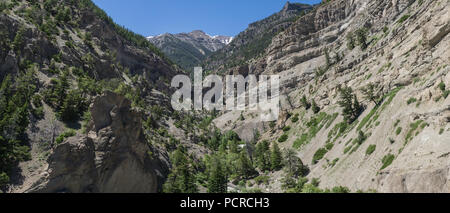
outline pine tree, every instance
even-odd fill
[[[367,86],[361,89],[363,94],[364,94],[364,98],[368,101],[370,101],[374,103],[375,105],[379,105],[381,102],[382,101],[381,94],[380,92],[377,92],[377,88],[376,87],[373,83],[369,83]]]
[[[355,33],[356,39],[362,50],[364,50],[368,47],[367,40],[367,30],[366,28],[362,28],[355,31]]]
[[[183,148],[179,147],[173,154],[171,157],[173,168],[166,181],[163,186],[163,192],[168,193],[197,193],[198,189],[196,185],[196,179],[194,173],[192,172],[193,168],[189,163]]]
[[[270,165],[270,146],[268,141],[266,140],[265,140],[257,144],[255,153],[256,163],[258,167],[259,168],[263,171],[269,170],[271,166]]]
[[[249,158],[246,150],[242,150],[239,156],[238,167],[238,173],[241,177],[245,178],[249,178],[253,176],[256,172]]]
[[[297,152],[292,149],[286,149],[284,152],[284,165],[286,166],[287,172],[297,177],[298,176],[306,176],[309,171],[308,167],[303,164],[302,160],[298,157],[297,156]]]
[[[208,180],[208,186],[207,184],[208,192],[209,193],[226,193],[227,191],[227,179],[225,171],[220,160],[221,159],[216,158],[213,163]]]
[[[355,45],[354,36],[352,32],[349,32],[346,37],[347,41],[347,46],[349,50],[353,50],[355,47]]]
[[[276,171],[281,169],[282,167],[282,155],[279,147],[277,143],[273,143],[273,145],[271,155],[271,169]]]
[[[340,89],[340,99],[338,103],[343,109],[342,112],[345,121],[350,124],[358,118],[361,112],[362,108],[358,101],[357,97],[353,92],[352,88],[348,87],[345,87]]]

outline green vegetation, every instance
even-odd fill
[[[356,96],[353,92],[352,88],[349,87],[345,87],[340,89],[340,99],[338,103],[343,109],[342,111],[342,115],[344,116],[345,121],[349,124],[353,123],[359,116],[361,113],[363,109],[361,105],[360,105]]]
[[[450,90],[446,90],[446,86],[444,82],[442,82],[439,84],[439,88],[442,92],[442,97],[445,99],[449,96],[450,92]]]
[[[392,154],[387,154],[389,155],[384,156],[382,160],[382,164],[383,164],[380,170],[382,170],[386,168],[391,165],[395,158],[396,157]]]
[[[358,45],[360,46],[362,50],[364,50],[368,47],[367,40],[368,29],[366,28],[360,28],[353,32],[349,32],[346,37],[347,39],[347,45],[348,49],[352,50],[354,49],[356,45]]]
[[[94,94],[98,92],[94,82],[92,81],[88,83],[80,79],[80,83],[81,89],[68,89],[72,87],[69,79],[70,75],[68,70],[66,70],[56,79],[51,79],[51,83],[50,87],[43,92],[44,100],[45,102],[57,111],[57,115],[60,120],[67,122],[73,122],[80,118],[80,116],[88,109],[88,104],[86,99],[83,94],[89,93]],[[93,91],[86,91],[91,89],[92,87]]]
[[[271,169],[275,171],[279,170],[281,169],[283,165],[282,164],[282,155],[277,143],[273,143],[273,146],[271,154]]]
[[[172,165],[173,167],[166,181],[163,186],[163,192],[168,193],[198,193],[197,185],[195,183],[195,177],[192,171],[193,167],[192,163],[189,163],[185,149],[179,147],[171,156]],[[213,187],[221,187],[217,185],[221,183],[211,183],[211,191]],[[215,172],[221,172],[220,170]],[[213,189],[216,190],[216,188]]]
[[[413,97],[411,97],[411,98],[407,100],[407,104],[409,105],[413,103],[417,102],[417,99]]]
[[[257,167],[263,171],[266,171],[270,169],[271,168],[271,164],[270,159],[271,158],[270,153],[270,144],[268,141],[264,140],[256,145],[256,149],[254,154],[254,158],[256,161],[256,163]]]
[[[304,108],[305,106],[306,111],[307,110],[311,107],[311,105],[307,100],[306,96],[304,94],[301,100],[301,103]]]
[[[315,114],[319,113],[321,109],[319,108],[321,107],[318,107],[314,99],[312,102],[312,104],[311,108],[314,114]]]
[[[68,138],[76,135],[76,134],[75,130],[71,130],[73,129],[69,130],[68,130],[63,133],[60,135],[55,139],[56,144],[61,144],[64,140]]]
[[[31,100],[36,90],[36,80],[33,66],[29,66],[26,72],[19,75],[15,79],[9,75],[4,78],[0,86],[0,129],[3,131],[0,131],[0,188],[9,182],[9,176],[11,171],[19,162],[23,161],[30,160],[31,156],[29,152],[28,140],[26,134],[26,130],[29,124],[29,118],[31,107]]]
[[[324,112],[320,112],[320,113],[310,119],[310,121],[306,123],[307,129],[308,127],[308,131],[307,133],[303,133],[300,138],[299,138],[294,142],[293,147],[298,149],[299,148],[304,145],[309,143],[324,126],[329,127],[331,124],[336,118],[337,114],[329,115]]]
[[[283,159],[283,164],[286,168],[286,172],[292,176],[297,177],[302,176],[306,176],[309,172],[309,168],[305,165],[304,165],[302,161],[298,156],[297,158],[297,153],[292,149],[286,149],[283,154],[284,160]]]
[[[353,32],[349,32],[346,37],[347,41],[347,46],[349,50],[353,50],[355,48],[356,44],[356,41],[355,43]]]
[[[283,142],[287,141],[289,137],[285,132],[283,135],[282,135],[278,138],[278,142],[282,143]]]
[[[362,89],[362,93],[364,94],[364,98],[369,101],[373,102],[374,104],[378,106],[381,102],[382,100],[382,96],[380,90],[376,88],[375,84],[371,83],[370,82],[367,86]]]
[[[364,50],[368,47],[367,40],[368,29],[364,28],[359,28],[361,29],[356,30],[354,34],[355,34],[356,40],[358,44],[361,48],[363,50]]]
[[[408,14],[404,15],[396,22],[399,24],[401,24],[408,19],[409,19],[410,15]]]
[[[413,139],[413,137],[420,133],[420,129],[419,131],[416,131],[420,126],[423,130],[427,124],[422,122],[424,122],[423,120],[419,120],[415,122],[410,124],[410,128],[405,137],[405,144],[409,142],[409,141]],[[422,123],[422,127],[421,125]]]
[[[312,164],[317,164],[319,160],[320,161],[321,160],[328,151],[328,150],[324,148],[321,148],[317,150],[314,155],[312,160]]]
[[[103,10],[98,7],[90,0],[81,0],[77,2],[80,9],[86,8],[90,9],[101,19],[114,28],[117,33],[132,44],[136,46],[141,48],[145,48],[151,51],[167,61],[168,63],[173,64],[162,52],[152,44],[143,36],[135,33],[123,27],[116,24]]]
[[[400,121],[398,118],[394,124],[394,127],[397,127],[398,125],[401,121]]]
[[[444,132],[445,131],[444,128],[441,128],[439,131],[439,135],[442,135]]]
[[[402,127],[398,127],[396,130],[396,135],[400,135],[400,134],[402,131]]]
[[[376,145],[372,144],[371,146],[370,144],[366,151],[366,155],[371,155],[376,149]]]
[[[265,175],[261,175],[261,176],[256,177],[254,180],[256,184],[260,185],[262,184],[269,185],[270,177]]]
[[[291,119],[291,120],[293,123],[297,123],[299,119],[299,115],[297,112]]]

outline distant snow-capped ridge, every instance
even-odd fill
[[[226,45],[227,45],[232,42],[232,39],[233,41],[234,37],[225,36],[218,35],[210,37],[213,39],[219,40],[222,43]]]
[[[194,37],[208,37],[209,39],[217,41],[223,44],[227,45],[233,41],[234,37],[228,36],[218,35],[212,36],[200,30],[196,30],[189,33],[183,33],[175,34],[165,33],[153,36],[151,36],[145,37],[149,40],[152,40],[157,39],[164,36],[165,35],[172,35],[176,37],[180,36],[181,35],[188,35]]]

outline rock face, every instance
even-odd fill
[[[349,187],[352,191],[373,189],[382,192],[449,192],[450,143],[450,99],[447,91],[450,86],[450,53],[448,48],[450,44],[450,1],[416,0],[333,0],[319,5],[293,23],[285,30],[273,37],[262,55],[245,60],[244,64],[225,69],[226,73],[236,73],[245,66],[250,74],[279,75],[281,79],[281,111],[286,110],[292,115],[298,115],[299,121],[295,122],[282,116],[276,124],[286,123],[292,129],[287,133],[290,138],[279,146],[283,148],[292,148],[298,151],[298,155],[310,168],[309,178],[320,178],[320,188],[331,188],[339,185]],[[244,113],[245,120],[240,121],[228,111],[214,121],[220,129],[235,130],[242,138],[257,128],[261,133],[261,140],[276,141],[284,132],[279,129],[279,125],[256,125],[251,112]],[[341,134],[336,134],[342,119],[342,110],[338,103],[340,99],[339,90],[343,86],[352,87],[365,110],[356,121]],[[369,100],[365,100],[362,88],[373,83],[386,97],[381,105],[377,106]],[[361,29],[366,30],[367,48],[348,48],[349,35]],[[314,100],[321,109],[317,115],[301,106],[300,100],[304,94],[309,102]],[[313,157],[318,150],[327,148],[327,152],[319,162],[313,162]],[[360,129],[368,137],[359,145],[356,141]],[[376,147],[373,153],[365,153],[369,146]],[[273,187],[268,191],[281,192],[281,188]],[[313,121],[319,123],[310,127]]]
[[[282,10],[264,19],[250,24],[248,28],[235,37],[231,43],[222,49],[214,53],[206,59],[203,63],[207,70],[212,70],[222,72],[231,67],[239,66],[243,64],[246,65],[246,61],[263,54],[266,47],[270,44],[272,39],[276,34],[285,30],[299,17],[313,8],[311,5],[296,3],[291,3],[287,2]]]
[[[124,97],[111,92],[106,92],[105,94],[96,98],[91,108],[92,120],[87,135],[78,135],[69,139],[56,147],[49,157],[47,174],[36,185],[24,191],[29,192],[68,192],[75,193],[80,192],[123,193],[132,192],[136,193],[153,192],[158,192],[168,172],[169,165],[167,154],[156,148],[149,145],[143,133],[141,125],[141,115],[131,109],[131,102]]]
[[[149,41],[156,45],[159,48],[172,60],[181,66],[188,71],[192,71],[194,66],[198,66],[206,57],[217,51],[221,49],[231,42],[232,37],[224,36],[209,36],[204,32],[200,30],[196,30],[189,33],[185,33],[173,34],[166,33],[161,35],[152,37],[148,37]]]

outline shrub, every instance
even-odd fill
[[[66,131],[60,135],[55,139],[56,144],[61,144],[64,140],[68,138],[76,135],[76,134],[75,130],[68,130]]]
[[[258,185],[264,184],[267,185],[269,184],[270,178],[269,176],[261,175],[263,176],[259,176],[254,179],[255,183]]]
[[[304,94],[301,100],[301,103],[304,108],[305,106],[306,111],[307,110],[311,107],[311,105],[307,100],[306,96]]]
[[[349,32],[346,37],[347,41],[347,46],[349,50],[353,50],[355,47],[355,45],[354,36],[352,32]]]
[[[411,15],[407,14],[403,16],[396,22],[400,24],[401,24],[409,18],[410,16]]]
[[[327,150],[331,150],[334,146],[334,144],[332,143],[327,143],[325,146],[325,147]]]
[[[319,160],[320,161],[321,160],[328,151],[328,150],[324,148],[319,148],[321,149],[318,149],[314,155],[312,160],[312,164],[317,164]]]
[[[441,128],[439,132],[439,135],[442,135],[444,132],[444,128]]]
[[[311,105],[312,110],[314,113],[315,114],[319,113],[321,109],[319,108],[321,107],[318,107],[314,99],[312,102],[312,107]]]
[[[346,187],[340,186],[336,186],[338,187],[334,187],[331,191],[333,193],[350,193],[350,190]]]
[[[69,41],[66,41],[65,44],[67,47],[73,49],[74,47],[74,46],[73,42]]]
[[[366,155],[371,155],[376,149],[376,145],[373,144],[369,146],[366,151]]]
[[[295,115],[294,115],[291,119],[293,123],[294,123],[298,122],[299,118],[299,115],[297,114]]]
[[[272,120],[269,124],[269,127],[273,129],[276,125],[277,124],[273,121]]]
[[[0,172],[0,188],[9,183],[10,180],[8,175],[4,172]]]
[[[399,135],[402,131],[402,127],[398,127],[396,131],[396,135]]]
[[[382,164],[381,170],[385,169],[386,168],[391,165],[395,158],[396,157],[392,154],[387,154],[389,155],[384,156],[382,160],[383,166]]]
[[[287,141],[288,137],[288,136],[286,133],[281,136],[280,137],[278,140],[278,142],[282,143],[283,142]]]
[[[413,97],[412,96],[409,100],[408,98],[407,104],[409,105],[413,103],[417,102],[417,99]]]
[[[441,91],[444,92],[446,91],[446,86],[444,82],[442,80],[438,86]]]
[[[291,127],[289,126],[285,126],[283,129],[284,132],[286,132],[290,131]]]
[[[358,44],[361,48],[363,50],[365,50],[367,47],[368,46],[367,41],[367,36],[368,30],[365,28],[359,28],[361,29],[356,30],[354,34],[355,34],[356,40]]]
[[[401,121],[397,119],[394,125],[394,127],[397,127],[400,122]]]

